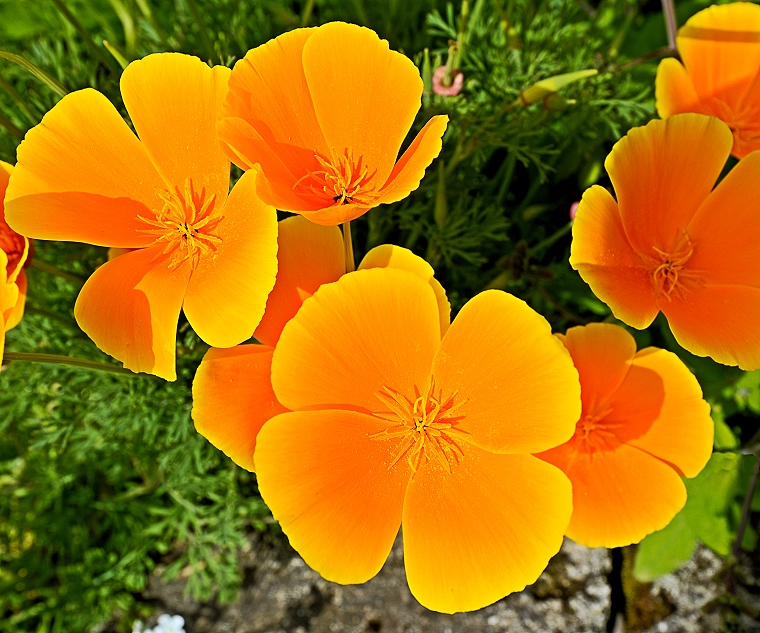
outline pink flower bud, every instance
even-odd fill
[[[577,210],[580,204],[577,200],[576,202],[572,203],[569,213],[570,219],[572,221],[574,221],[576,216]]]
[[[433,86],[433,92],[439,95],[446,96],[455,96],[460,92],[463,86],[464,77],[462,72],[459,70],[452,71],[453,80],[450,86],[446,86],[443,82],[446,70],[446,66],[442,65],[435,70],[432,80]]]

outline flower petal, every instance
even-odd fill
[[[690,113],[675,115],[664,120],[652,120],[645,127],[634,128],[621,140],[616,143],[606,160],[605,165],[614,186],[625,232],[634,250],[644,255],[656,257],[655,247],[667,253],[676,253],[684,230],[712,189],[731,151],[733,137],[727,125],[715,118]]]
[[[686,112],[694,112],[708,114],[703,109],[691,78],[683,65],[676,58],[667,58],[662,60],[658,66],[655,83],[656,105],[657,112],[662,119],[666,118],[675,114]]]
[[[286,410],[277,400],[272,389],[270,377],[273,348],[261,345],[241,345],[230,349],[210,349],[203,358],[193,381],[193,402],[192,417],[197,431],[240,466],[254,472],[254,452],[258,432],[266,421]]]
[[[5,330],[6,332],[18,325],[23,317],[28,287],[28,281],[25,271],[21,269],[15,281],[18,288],[18,294],[15,304],[10,308],[6,310],[3,316],[5,323]]]
[[[74,312],[78,324],[100,349],[123,363],[125,367],[133,371],[150,373],[171,381],[176,380],[175,357],[177,324],[183,297],[191,273],[189,260],[173,270],[169,269],[166,258],[161,257],[162,246],[157,246],[128,253],[106,263],[95,271],[82,288],[75,305]]]
[[[292,410],[309,407],[351,408],[357,410],[376,411],[382,408],[378,394],[385,386],[410,395],[416,386],[422,390],[427,383],[433,359],[440,339],[439,311],[435,295],[429,284],[406,271],[386,268],[357,271],[345,275],[337,282],[324,285],[305,302],[294,318],[286,324],[275,350],[272,367],[272,381],[275,393],[282,404]]]
[[[562,537],[572,511],[570,483],[561,471],[530,455],[497,455],[466,444],[464,458],[448,473],[436,463],[430,462],[416,473],[407,490],[403,513],[404,558],[410,590],[417,600],[427,608],[446,613],[477,610],[535,581],[562,544]]]
[[[567,351],[559,340],[552,335],[548,322],[521,300],[502,291],[491,290],[480,293],[463,307],[443,339],[432,367],[436,382],[447,393],[457,392],[465,402],[457,414],[465,416],[459,427],[469,432],[474,443],[491,451],[507,453],[524,453],[541,451],[565,442],[571,437],[581,413],[580,386],[577,372]]]
[[[29,131],[18,149],[18,161],[6,193],[5,204],[6,219],[12,228],[23,235],[35,238],[84,242],[101,246],[142,247],[150,243],[152,238],[138,231],[147,227],[138,217],[161,208],[161,201],[156,192],[165,186],[144,148],[106,97],[93,89],[85,89],[66,96],[47,113],[40,124]]]
[[[710,405],[704,401],[698,381],[679,358],[670,351],[648,348],[639,352],[632,362],[635,367],[647,368],[658,373],[663,382],[665,397],[659,416],[643,436],[627,442],[674,466],[686,477],[695,477],[704,467],[712,454],[714,424],[710,416]]]
[[[163,176],[170,190],[177,187],[184,192],[186,180],[190,179],[196,191],[206,190],[206,199],[216,195],[216,207],[221,208],[229,189],[230,165],[219,144],[216,132],[216,124],[227,89],[230,69],[222,66],[211,68],[196,57],[177,53],[158,53],[130,63],[121,76],[121,91],[124,102],[137,132],[158,170]]]
[[[230,347],[250,339],[263,315],[268,296],[274,285],[277,271],[277,222],[275,209],[263,203],[257,195],[258,170],[254,169],[245,173],[238,181],[221,211],[223,217],[212,233],[221,240],[214,252],[202,255],[192,274],[184,300],[183,308],[190,324],[204,341],[215,347]]]
[[[345,256],[342,234],[336,226],[326,227],[315,224],[299,216],[294,216],[278,222],[278,266],[276,283],[268,298],[264,315],[254,335],[263,344],[275,346],[286,323],[295,316],[305,299],[312,295],[323,284],[337,281],[345,272]]]
[[[648,327],[659,311],[653,290],[652,276],[632,247],[625,233],[617,204],[610,194],[603,187],[593,186],[584,193],[573,225],[570,264],[589,285],[596,296],[609,305],[616,317],[628,324],[639,329]]]
[[[370,29],[340,22],[332,22],[316,29],[303,47],[303,67],[317,118],[329,148],[339,154],[349,148],[356,159],[362,157],[364,165],[376,173],[372,181],[379,189],[387,180],[394,166],[401,145],[412,124],[421,104],[423,85],[418,69],[405,55],[389,50],[388,41],[382,40]]]
[[[409,479],[409,469],[403,460],[389,470],[390,459],[389,443],[370,440],[370,435],[382,431],[387,423],[357,412],[340,410],[283,413],[269,420],[259,433],[255,457],[260,492],[294,548],[308,564],[328,580],[343,584],[365,582],[378,572],[387,558],[400,526],[404,493]]]

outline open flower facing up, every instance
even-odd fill
[[[319,224],[334,225],[355,219],[377,205],[401,200],[418,187],[425,170],[439,152],[448,117],[438,115],[430,119],[397,163],[398,153],[420,107],[424,84],[415,65],[405,55],[389,50],[388,43],[366,28],[338,22],[314,28],[296,29],[254,49],[235,65],[218,130],[222,145],[230,159],[245,170],[259,164],[267,182],[260,183],[261,198],[279,209],[296,212]]]
[[[101,349],[123,362],[127,368],[175,380],[175,338],[180,309],[203,341],[218,347],[231,347],[250,337],[257,326],[276,278],[276,211],[257,196],[257,169],[246,173],[229,194],[230,164],[218,146],[215,127],[231,71],[222,67],[210,68],[195,57],[165,52],[131,63],[121,77],[122,96],[140,140],[135,136],[110,102],[96,90],[86,89],[65,96],[26,137],[18,149],[18,161],[8,188],[5,205],[9,225],[26,236],[44,239],[67,240],[130,250],[101,266],[85,284],[76,302],[75,315],[80,326]]]
[[[760,368],[760,224],[757,220],[760,206],[760,151],[747,156],[713,189],[732,147],[732,134],[726,125],[718,119],[697,114],[681,114],[636,128],[615,145],[605,164],[617,196],[617,201],[601,186],[593,186],[584,193],[574,224],[570,262],[601,300],[607,303],[617,317],[632,327],[644,329],[663,311],[679,344],[696,355],[709,356],[721,363],[748,369]]]
[[[677,48],[683,63],[673,58],[663,59],[658,68],[656,82],[656,104],[659,115],[664,118],[678,113],[693,112],[718,117],[731,127],[734,137],[732,153],[740,158],[760,147],[760,6],[746,1],[712,6],[694,15],[678,32]]]
[[[572,440],[537,456],[563,469],[573,484],[573,512],[567,535],[578,543],[591,547],[617,547],[639,542],[644,536],[667,525],[686,502],[686,491],[681,476],[695,477],[710,459],[713,442],[713,422],[697,380],[674,353],[651,347],[637,352],[634,338],[621,327],[609,324],[593,324],[572,328],[561,339],[570,353],[580,376],[583,409]]]

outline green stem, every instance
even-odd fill
[[[34,114],[14,87],[10,84],[0,75],[0,87],[4,89],[12,99],[23,112],[32,125],[36,125],[40,122],[40,118]]]
[[[302,27],[306,27],[311,17],[315,2],[315,0],[307,0],[301,15],[300,26]]]
[[[3,363],[10,361],[15,361],[32,362],[61,365],[124,375],[136,376],[136,374],[127,369],[113,365],[99,362],[62,355],[15,352],[14,352],[6,351],[3,356]]]
[[[56,320],[71,327],[78,328],[78,326],[74,320],[69,317],[47,310],[30,305],[28,302],[24,309],[24,313],[30,315],[36,315]]]
[[[20,55],[4,51],[0,51],[0,57],[17,64],[25,69],[39,80],[44,83],[52,90],[61,97],[67,96],[68,91],[64,86],[47,73],[34,64],[28,61]]]
[[[214,48],[203,20],[200,12],[194,0],[186,0],[187,5],[194,19],[198,26],[201,39],[209,60],[214,59]]]
[[[553,244],[559,239],[571,231],[573,222],[569,222],[554,233],[529,249],[529,253],[534,255],[542,251]]]
[[[733,593],[735,589],[734,582],[734,571],[741,549],[744,533],[748,524],[751,510],[752,503],[760,474],[760,457],[755,453],[755,463],[745,497],[742,512],[740,523],[737,532],[736,538],[733,545],[731,561],[726,578],[726,589],[729,594]]]
[[[346,273],[353,272],[355,269],[355,263],[351,232],[350,221],[342,223],[345,255]]]
[[[32,258],[29,264],[32,267],[42,271],[59,277],[80,286],[84,285],[86,280],[74,274],[59,269],[36,258]]]
[[[8,131],[14,137],[19,140],[23,140],[24,136],[24,132],[16,126],[14,125],[12,121],[5,116],[1,111],[0,114],[0,125]]]

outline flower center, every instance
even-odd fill
[[[294,190],[299,187],[321,198],[328,197],[335,205],[358,204],[369,204],[379,197],[371,184],[376,172],[369,174],[369,168],[363,164],[363,156],[355,160],[352,152],[347,149],[341,154],[337,154],[332,150],[330,161],[316,154],[315,158],[321,168],[314,171],[309,171],[292,186]]]
[[[440,388],[436,396],[435,380],[431,378],[427,388],[422,394],[415,385],[415,396],[414,400],[391,388],[385,387],[374,395],[390,410],[386,413],[374,413],[376,417],[396,423],[394,425],[369,437],[378,440],[401,438],[393,453],[393,457],[389,470],[405,456],[414,474],[418,471],[420,464],[433,459],[450,473],[452,466],[458,464],[464,455],[459,443],[469,442],[469,433],[457,427],[465,416],[455,413],[467,402],[466,398],[456,403],[457,391],[444,399]]]
[[[173,191],[157,192],[163,203],[162,209],[157,213],[155,219],[137,216],[143,221],[155,228],[139,230],[140,232],[155,236],[155,240],[150,246],[161,244],[166,245],[161,255],[170,254],[170,270],[174,269],[190,258],[194,269],[201,257],[209,253],[215,253],[222,240],[212,233],[224,216],[211,217],[215,203],[215,195],[207,199],[205,188],[199,192],[194,190],[192,181],[187,179],[183,193],[178,186]]]
[[[623,427],[621,423],[605,422],[605,418],[612,412],[611,407],[591,413],[585,413],[576,425],[574,440],[579,443],[581,449],[591,454],[598,451],[612,450],[621,442],[614,431]]]
[[[667,252],[654,246],[655,255],[649,258],[652,268],[652,276],[655,292],[658,298],[664,296],[668,301],[672,301],[672,296],[674,292],[678,298],[682,298],[686,291],[698,283],[699,279],[698,271],[688,269],[686,266],[693,253],[694,249],[688,237],[685,233],[674,252]]]

